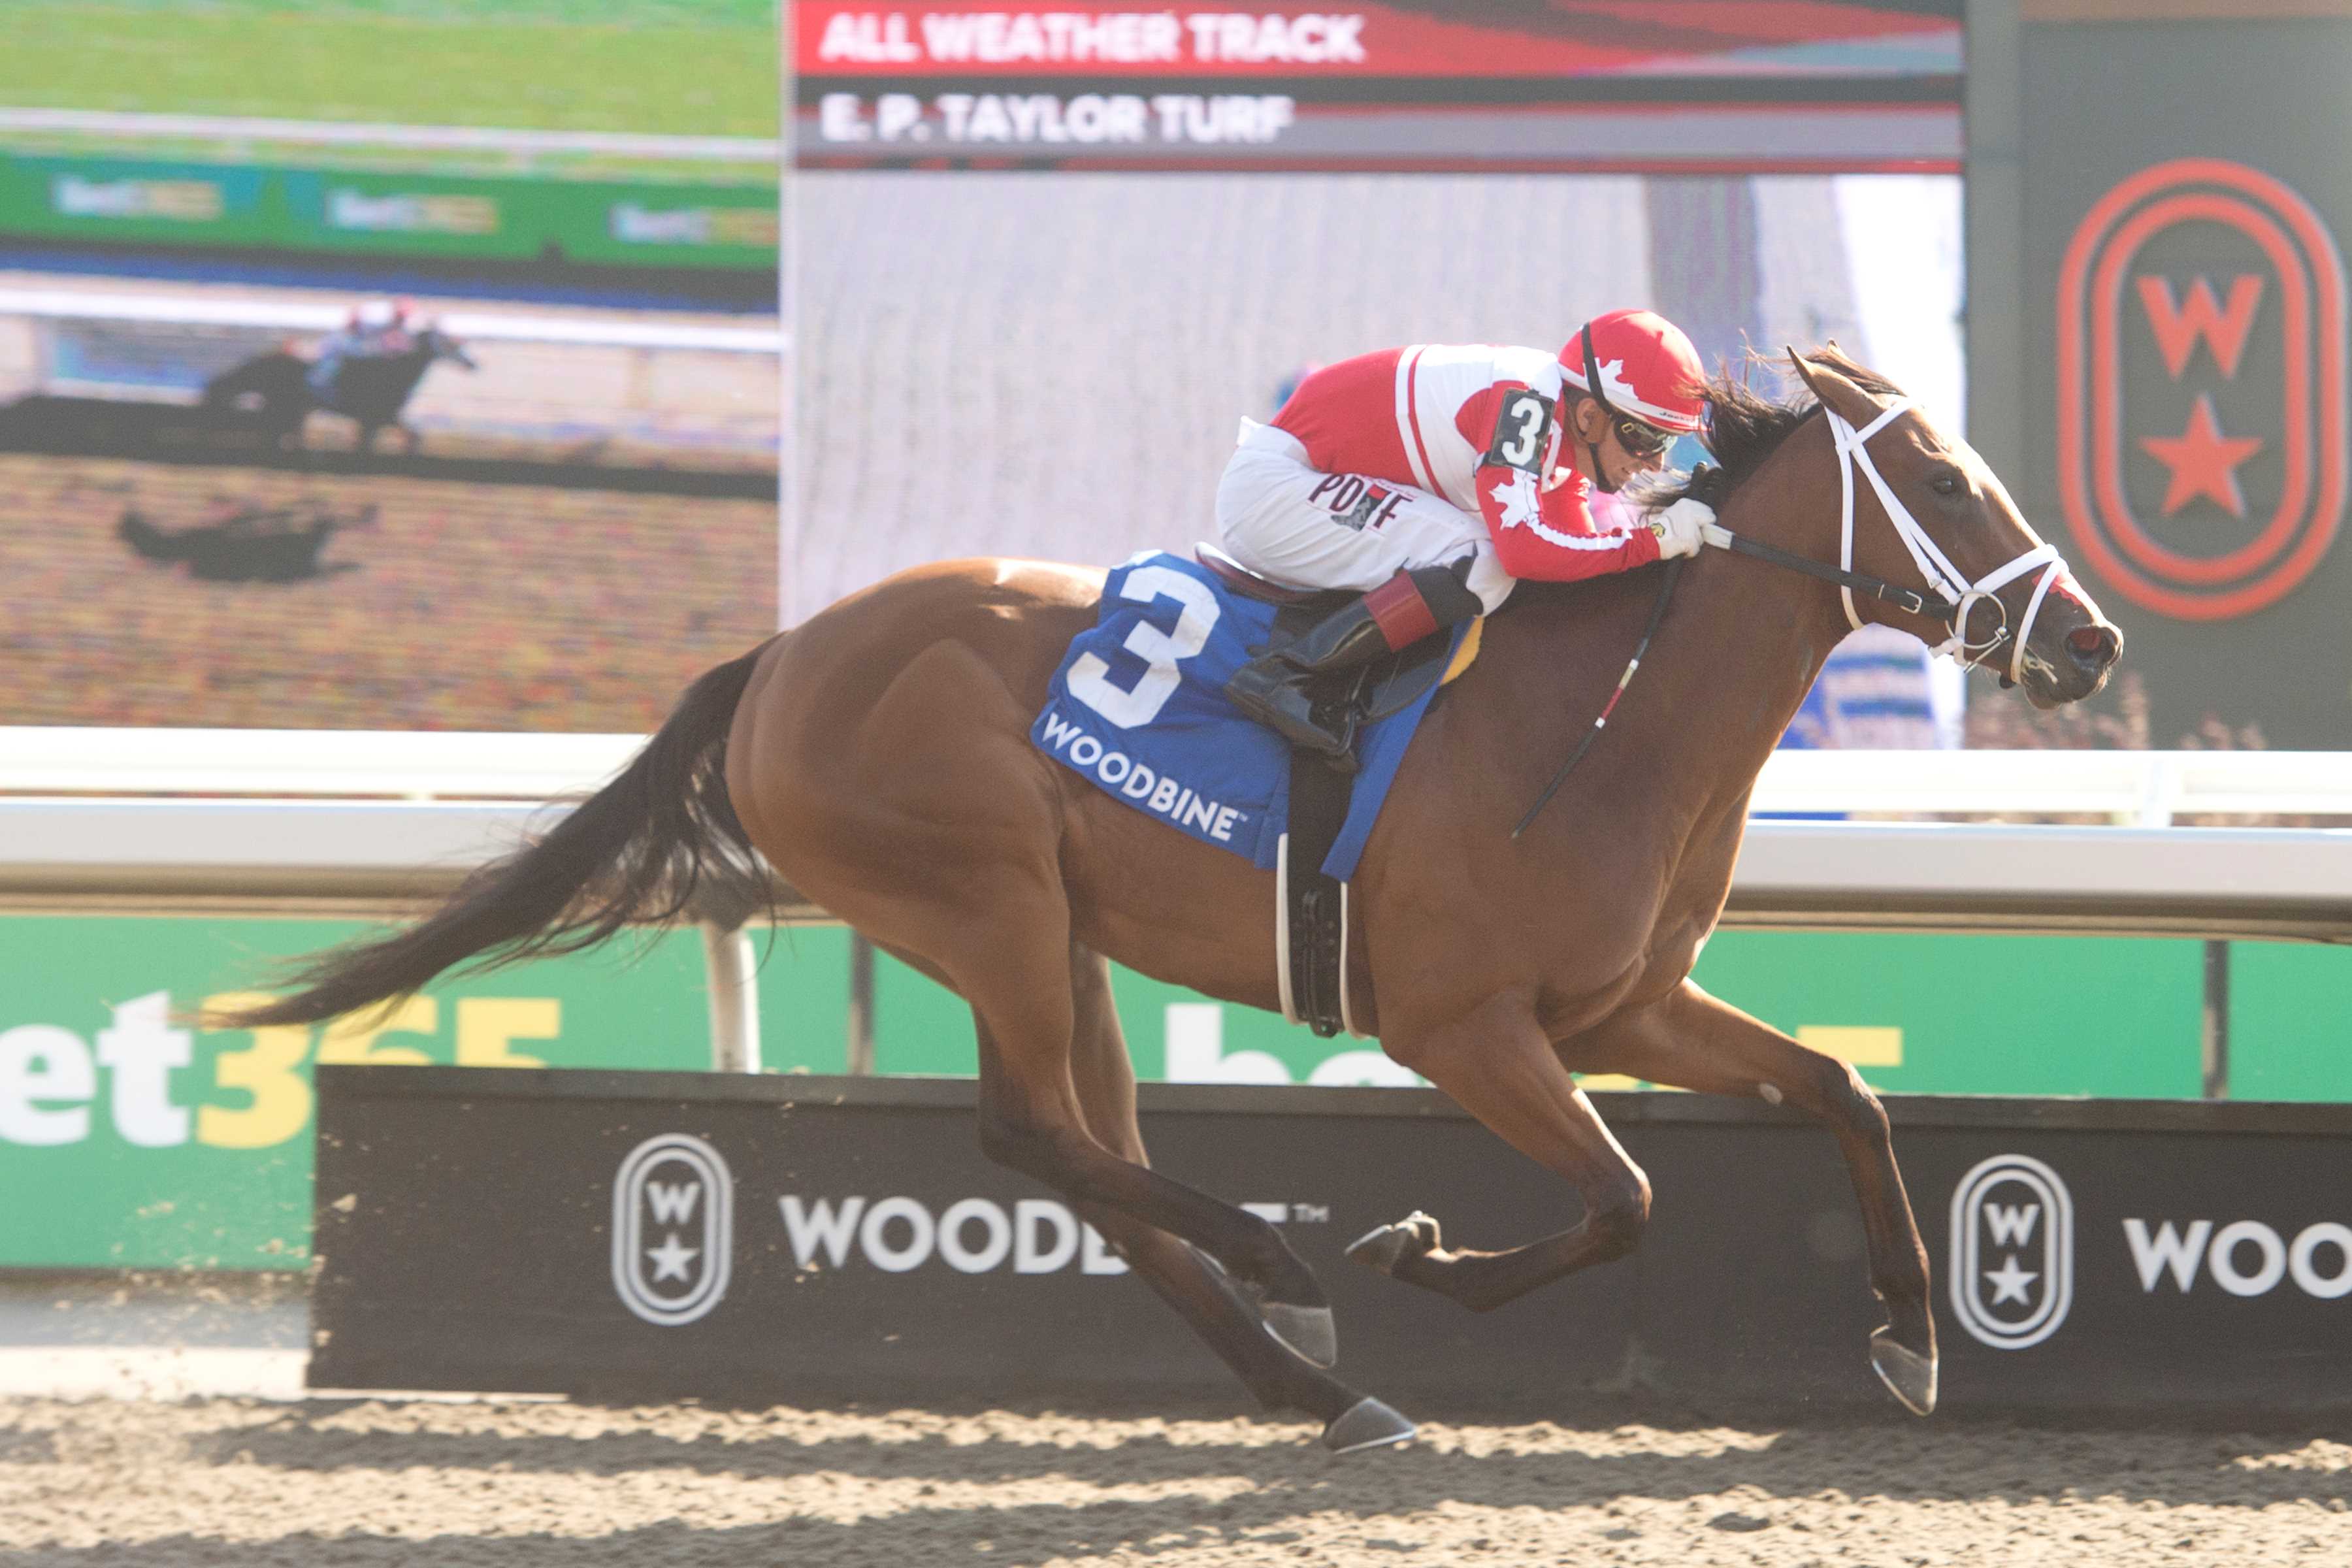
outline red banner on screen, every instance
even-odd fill
[[[795,161],[803,167],[982,167],[1647,171],[1956,169],[1958,160],[1962,0],[1550,0],[1550,4],[1390,3],[1334,9],[1295,5],[1214,5],[1151,10],[1104,4],[820,3],[795,5]]]
[[[1203,77],[1550,78],[1596,74],[1946,74],[1958,68],[1959,6],[1814,0],[1556,0],[1549,7],[1423,5],[1193,6],[1155,10],[1105,4],[796,4],[794,59],[803,77],[1041,75]]]

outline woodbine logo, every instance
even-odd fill
[[[1981,1161],[1964,1176],[1953,1194],[1948,1285],[1953,1310],[1970,1336],[1998,1350],[2021,1350],[2047,1340],[2063,1324],[2072,1305],[2074,1283],[2074,1212],[2066,1184],[2052,1166],[2021,1154],[1999,1154]],[[2241,1300],[2264,1297],[2286,1285],[2316,1300],[2352,1297],[2352,1225],[2326,1219],[2291,1231],[2263,1221],[2123,1217],[2119,1226],[2142,1297],[2186,1295],[2211,1288]]]
[[[2074,1277],[2074,1207],[2066,1184],[2051,1166],[2032,1157],[2014,1153],[1991,1156],[1970,1169],[1955,1189],[1951,1207],[1948,1281],[1951,1304],[1964,1329],[1975,1339],[1998,1350],[2021,1350],[2043,1342],[2062,1325],[2072,1303]]]
[[[640,1142],[623,1161],[614,1184],[612,1275],[617,1294],[632,1314],[660,1326],[679,1326],[705,1317],[725,1295],[731,1265],[733,1179],[721,1155],[707,1142],[688,1134],[663,1134]]]

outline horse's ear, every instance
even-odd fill
[[[1852,424],[1862,426],[1878,416],[1881,406],[1874,398],[1838,370],[1802,355],[1791,346],[1784,347],[1794,370],[1822,405],[1832,409]]]

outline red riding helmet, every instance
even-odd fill
[[[1702,428],[1706,374],[1694,344],[1679,328],[1647,310],[1620,310],[1594,318],[1561,349],[1559,358],[1567,384],[1593,395],[1615,413],[1668,431],[1694,435]],[[1597,389],[1589,384],[1588,365],[1601,384]]]

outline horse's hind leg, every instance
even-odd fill
[[[1339,1451],[1399,1444],[1413,1436],[1413,1425],[1388,1406],[1349,1389],[1267,1330],[1255,1309],[1238,1295],[1231,1282],[1192,1246],[1116,1210],[1087,1205],[1083,1211],[1156,1293],[1175,1309],[1267,1408],[1303,1410],[1326,1422],[1323,1442]],[[1149,1163],[1137,1119],[1133,1071],[1110,991],[1108,962],[1076,945],[1072,950],[1075,1014],[1071,1068],[1087,1132],[1107,1152],[1139,1167]]]
[[[1502,995],[1449,1025],[1423,1033],[1407,1030],[1382,1039],[1391,1056],[1429,1079],[1511,1145],[1570,1182],[1581,1197],[1585,1213],[1574,1226],[1537,1242],[1500,1252],[1445,1249],[1435,1220],[1421,1213],[1369,1233],[1349,1247],[1348,1255],[1372,1268],[1444,1294],[1475,1310],[1492,1310],[1570,1272],[1623,1256],[1636,1246],[1651,1208],[1648,1180],[1608,1130],[1557,1056],[1524,996]]]
[[[1937,1397],[1937,1357],[1927,1260],[1892,1148],[1888,1121],[1880,1103],[1847,1064],[1804,1046],[1687,982],[1660,1003],[1564,1045],[1578,1068],[1620,1072],[1673,1087],[1788,1104],[1829,1127],[1844,1155],[1864,1222],[1871,1281],[1888,1312],[1888,1322],[1871,1335],[1872,1365],[1900,1403],[1918,1415],[1932,1413]]]
[[[1120,1157],[1093,1137],[1077,1097],[1071,1059],[1076,1007],[1066,905],[1057,885],[1029,900],[997,900],[980,928],[991,937],[963,961],[944,963],[974,1012],[980,1055],[980,1136],[983,1153],[1060,1190],[1076,1203],[1109,1209],[1198,1245],[1255,1297],[1269,1329],[1325,1365],[1337,1355],[1328,1300],[1310,1271],[1269,1222]]]

